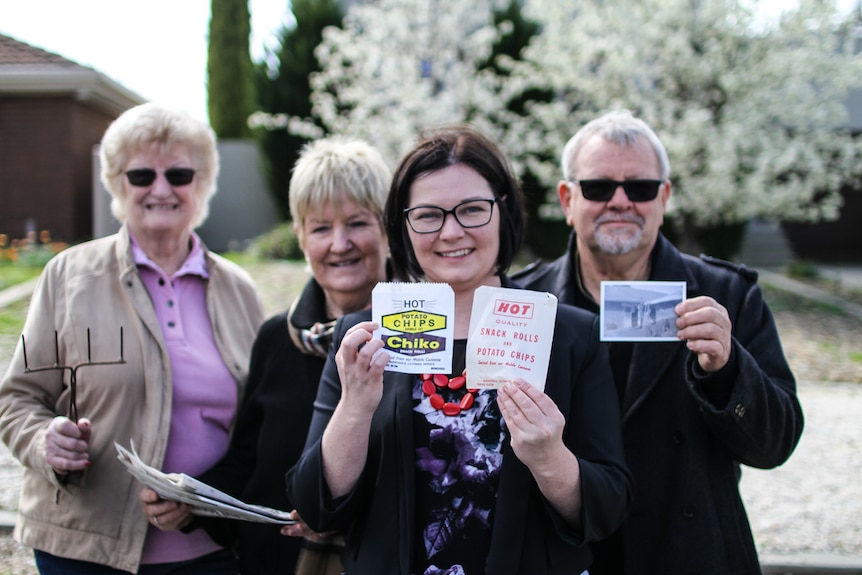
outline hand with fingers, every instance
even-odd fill
[[[153,490],[145,487],[138,496],[141,502],[143,514],[152,525],[164,531],[174,531],[186,526],[192,519],[191,507],[186,504],[163,499]]]
[[[389,353],[382,351],[384,344],[382,340],[373,338],[373,332],[378,326],[373,322],[361,322],[347,331],[336,354],[336,362],[342,386],[342,404],[371,415],[381,400],[383,391],[383,373],[389,358]]]
[[[88,455],[89,441],[91,430],[90,420],[86,418],[79,419],[77,424],[65,416],[57,416],[50,422],[46,436],[45,454],[47,463],[52,467],[59,476],[64,476],[73,471],[80,471],[89,467],[90,463]]]
[[[678,316],[676,322],[679,339],[686,341],[687,348],[697,355],[699,365],[706,372],[710,373],[718,371],[729,362],[731,350],[731,334],[732,328],[727,309],[712,298],[705,295],[685,300],[675,307],[675,312]]]
[[[373,338],[373,332],[378,326],[373,322],[361,322],[348,330],[341,342],[335,357],[341,385],[341,397],[322,436],[322,454],[325,479],[334,498],[341,497],[350,491],[356,483],[366,462],[368,447],[368,434],[373,416],[383,396],[383,373],[390,356],[383,349],[383,340]]]
[[[563,415],[552,399],[542,391],[520,378],[512,382],[507,382],[498,392],[497,400],[511,438],[511,446],[514,453],[529,469],[544,497],[575,528],[581,527],[580,511],[582,503],[579,459],[568,449],[563,440],[563,431],[566,423]]]
[[[313,530],[301,519],[296,510],[292,510],[290,513],[292,519],[296,520],[296,524],[286,525],[281,528],[280,533],[285,536],[298,537],[320,542],[324,541],[332,536],[335,532],[324,533],[320,533]]]
[[[498,391],[498,403],[510,433],[512,448],[518,458],[529,467],[540,464],[542,460],[551,457],[561,449],[566,449],[562,438],[565,419],[556,404],[543,392],[522,379],[518,379],[505,385]]]

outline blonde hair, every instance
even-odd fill
[[[372,212],[381,220],[391,176],[391,171],[378,151],[365,141],[335,136],[318,140],[306,145],[294,167],[289,186],[289,205],[292,219],[299,232],[303,232],[303,218],[311,211],[322,207],[328,203],[336,207],[347,197],[359,206]]]
[[[103,136],[100,149],[101,171],[100,176],[103,184],[112,197],[111,208],[113,215],[120,221],[126,220],[125,203],[127,191],[123,183],[124,171],[131,156],[155,143],[166,150],[178,145],[186,146],[191,154],[195,175],[195,192],[198,198],[196,214],[191,223],[193,229],[204,223],[209,211],[209,202],[216,190],[216,181],[219,170],[219,161],[215,134],[207,124],[194,118],[186,112],[157,103],[147,103],[129,109],[112,122]]]

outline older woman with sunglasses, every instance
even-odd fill
[[[438,406],[425,394],[420,376],[384,371],[389,358],[381,339],[375,339],[369,313],[347,315],[336,327],[335,341],[323,373],[304,454],[288,477],[288,493],[309,526],[318,531],[345,530],[346,548],[342,556],[346,574],[517,574],[582,573],[592,558],[586,542],[604,537],[620,525],[630,504],[630,478],[624,461],[615,391],[605,352],[598,342],[596,315],[559,305],[544,391],[519,378],[499,389],[477,391],[473,404],[455,411]],[[449,284],[454,292],[454,358],[451,377],[462,374],[474,291],[478,286],[515,287],[505,274],[524,236],[522,191],[497,146],[469,127],[458,126],[440,130],[422,139],[405,155],[395,173],[385,211],[385,222],[396,277]],[[465,391],[441,389],[450,405]]]
[[[25,467],[15,537],[35,550],[36,564],[41,574],[100,573],[236,573],[233,554],[212,541],[203,530],[187,534],[157,530],[158,522],[171,520],[171,512],[154,513],[161,505],[156,500],[141,513],[140,487],[118,460],[113,442],[134,445],[144,462],[168,472],[201,473],[224,455],[238,402],[246,380],[252,343],[263,318],[260,300],[250,277],[235,265],[208,251],[193,230],[205,220],[219,168],[214,135],[208,126],[185,113],[155,104],[145,104],[126,111],[108,127],[101,144],[101,178],[112,197],[112,212],[123,224],[117,234],[69,248],[48,263],[32,298],[22,338],[0,389],[0,436]],[[113,360],[83,367],[77,375],[77,390],[70,389],[70,369],[34,370],[34,366],[74,366]]]

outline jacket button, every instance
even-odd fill
[[[675,431],[672,436],[672,440],[675,445],[683,445],[685,442],[685,436],[682,432],[678,431]]]
[[[737,404],[734,409],[734,413],[737,417],[742,418],[745,414],[746,410],[745,406],[741,404]]]
[[[696,506],[692,504],[685,504],[682,508],[682,516],[687,519],[690,519],[694,517],[696,513]]]

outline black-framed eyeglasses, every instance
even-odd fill
[[[494,205],[498,200],[498,198],[468,200],[460,203],[453,208],[448,210],[437,206],[419,206],[403,210],[407,221],[414,232],[421,234],[433,233],[442,229],[446,216],[453,215],[456,221],[464,228],[477,228],[488,224],[491,219]]]
[[[584,179],[569,181],[578,184],[585,199],[592,201],[605,202],[611,200],[617,188],[621,186],[629,200],[633,202],[645,202],[654,200],[657,196],[663,180],[645,179],[636,179],[621,181],[606,179]]]
[[[141,168],[129,170],[125,172],[127,179],[132,186],[141,187],[147,187],[153,184],[157,178],[157,174],[156,170],[149,168]],[[170,168],[164,171],[164,176],[170,185],[175,186],[182,186],[190,184],[194,180],[195,170],[190,168]]]

